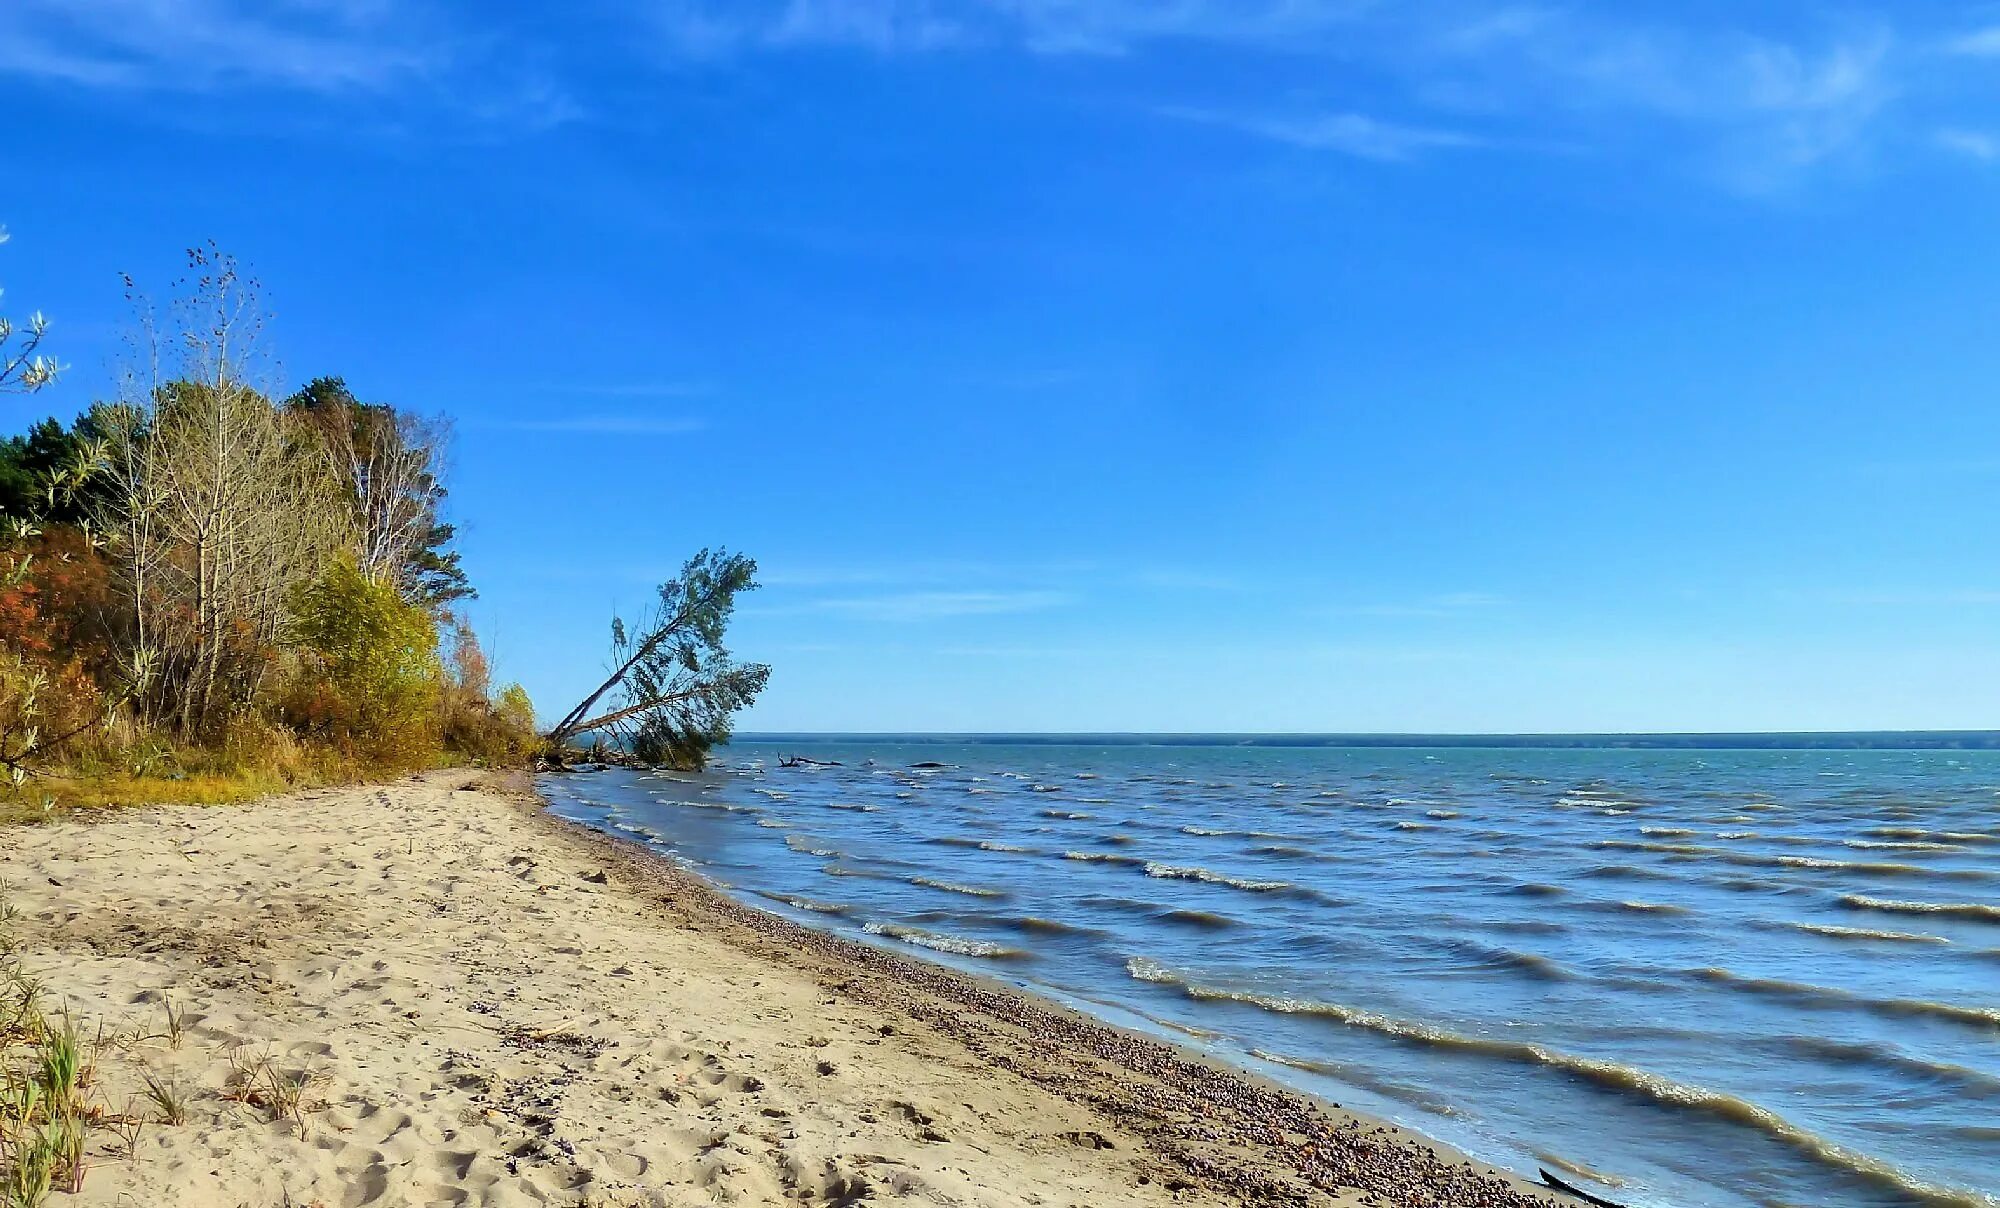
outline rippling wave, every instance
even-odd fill
[[[990,942],[936,933],[902,925],[873,922],[864,925],[864,930],[870,934],[896,939],[909,944],[956,955],[989,959],[1012,960],[1024,959],[1031,955],[1021,950]]]
[[[1629,1065],[1569,1054],[1536,1043],[1467,1035],[1430,1025],[1328,1002],[1213,988],[1195,983],[1144,957],[1129,958],[1126,969],[1137,980],[1173,985],[1192,999],[1234,1002],[1277,1013],[1322,1018],[1399,1040],[1516,1062],[1550,1067],[1606,1089],[1633,1095],[1670,1108],[1695,1111],[1756,1130],[1827,1165],[1867,1179],[1937,1208],[1990,1208],[1990,1200],[1968,1192],[1927,1183],[1886,1162],[1829,1141],[1764,1107],[1731,1095],[1675,1081]]]
[[[1926,934],[1847,927],[1836,925],[1801,922],[1790,922],[1787,926],[1800,931],[1833,938],[1873,941],[1940,944],[1948,944],[1952,942],[1946,937]]]
[[[909,883],[947,892],[982,898],[1000,899],[1010,896],[1007,891],[949,881],[925,876],[913,876],[908,878]]]
[[[1230,876],[1199,866],[1172,865],[1158,862],[1144,862],[1144,869],[1147,876],[1156,878],[1192,880],[1221,885],[1243,890],[1262,893],[1290,891],[1298,888],[1290,882],[1279,880],[1260,880]]]
[[[1927,1017],[1983,1028],[2000,1028],[2000,1008],[1974,1007],[1916,999],[1872,997],[1841,989],[1778,979],[1747,977],[1722,968],[1710,967],[1689,971],[1698,979],[1745,992],[1782,996],[1813,1006],[1839,1006],[1891,1015]]]
[[[1948,916],[1979,921],[2000,923],[2000,905],[1984,903],[1937,903],[1875,898],[1857,894],[1845,894],[1840,897],[1841,903],[1851,908],[1896,913]]]

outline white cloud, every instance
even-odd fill
[[[1267,55],[1279,66],[1319,68],[1315,94],[1274,105],[1267,91],[1251,102],[1185,97],[1154,102],[1156,113],[1223,124],[1284,144],[1390,162],[1414,159],[1426,152],[1475,146],[1587,149],[1681,159],[1745,192],[1775,191],[1832,160],[1865,161],[1917,61],[1888,22],[1825,18],[1803,32],[1776,37],[1742,22],[1646,19],[1618,6],[1429,0],[1387,6],[1376,0],[770,0],[707,4],[674,0],[651,11],[675,44],[715,44],[721,22],[733,48],[847,46],[894,54],[977,47],[1050,55],[1135,55],[1170,44]],[[2000,27],[1963,36],[1955,45],[1963,53],[2000,53]],[[1387,103],[1410,117],[1392,121],[1372,114]],[[1369,104],[1351,99],[1365,87]]]
[[[574,416],[551,419],[527,419],[496,422],[482,426],[511,431],[542,433],[566,433],[612,435],[676,435],[702,431],[706,426],[705,421],[696,418],[609,414]]]
[[[790,0],[767,33],[769,41],[779,44],[813,44],[852,45],[884,52],[933,50],[963,43],[969,35],[962,24],[938,15],[933,5],[919,0]]]
[[[833,613],[868,621],[903,622],[1040,612],[1068,603],[1072,597],[1060,592],[1041,590],[943,590],[890,593],[870,596],[829,598],[812,601],[802,606],[804,610]]]
[[[336,0],[275,6],[246,5],[225,0],[11,0],[6,38],[0,41],[0,71],[94,85],[199,90],[234,82],[274,84],[316,92],[385,88],[401,80],[440,69],[448,52],[444,44],[417,35],[413,18],[369,0]]]
[[[572,120],[581,113],[574,99],[542,69],[532,48],[492,30],[464,28],[425,0],[296,0],[274,4],[245,0],[7,0],[4,36],[0,36],[0,78],[11,76],[71,86],[142,93],[221,95],[251,90],[276,91],[330,100],[377,99],[403,108],[417,102],[481,128],[544,129]]]
[[[1949,151],[1983,162],[2000,161],[2000,137],[1990,132],[1956,128],[1948,128],[1936,131],[1935,138],[1940,146]]]
[[[1335,615],[1383,618],[1448,618],[1489,611],[1503,606],[1508,602],[1505,598],[1490,592],[1467,591],[1444,593],[1408,600],[1337,605],[1325,610]]]
[[[1947,43],[1947,49],[1954,54],[1976,57],[2000,57],[2000,25],[1994,25],[1959,35]]]
[[[1263,138],[1306,149],[1332,152],[1381,161],[1408,161],[1420,152],[1446,148],[1464,148],[1484,145],[1483,139],[1457,131],[1387,122],[1349,111],[1305,117],[1242,116],[1198,109],[1172,108],[1161,111],[1167,116],[1225,126]]]

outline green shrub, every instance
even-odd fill
[[[443,676],[435,625],[427,611],[402,599],[392,584],[375,581],[344,559],[330,563],[321,576],[293,592],[289,637],[302,659],[284,709],[287,722],[304,734],[324,740],[347,756],[384,768],[414,767],[434,762],[440,750]]]
[[[511,684],[492,699],[458,693],[448,694],[445,725],[445,747],[454,755],[478,764],[497,766],[525,763],[541,745],[535,725],[534,708],[525,690],[518,684]]]

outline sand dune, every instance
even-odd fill
[[[1012,1027],[1000,1013],[968,1009],[979,988],[927,993],[904,961],[857,967],[832,949],[798,950],[638,856],[561,824],[470,773],[439,773],[386,787],[305,794],[252,806],[132,812],[103,822],[1,830],[0,876],[21,916],[13,926],[27,963],[86,1029],[108,1036],[92,1093],[110,1112],[148,1112],[139,1098],[146,1073],[188,1091],[188,1123],[147,1127],[131,1155],[101,1131],[78,1205],[713,1204],[901,1202],[960,1205],[1218,1204],[1296,1195],[1300,1202],[1348,1203],[1349,1194],[1314,1186],[1276,1127],[1268,1147],[1243,1143],[1245,1125],[1188,1105],[1184,1090]],[[1327,1125],[1430,1160],[1421,1174],[1455,1202],[1528,1203],[1518,1190],[1348,1120]],[[289,1120],[268,1090],[237,1091],[247,1070],[258,1087],[305,1077],[302,1111]],[[166,1033],[170,1000],[185,1028],[177,1046]]]

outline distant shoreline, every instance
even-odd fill
[[[1207,747],[1367,749],[1730,750],[1790,750],[1813,751],[1870,750],[2000,750],[2000,730],[1913,731],[1511,734],[1299,734],[1092,732],[1066,733],[854,733],[774,732],[738,734],[731,740],[738,745],[827,744]]]

